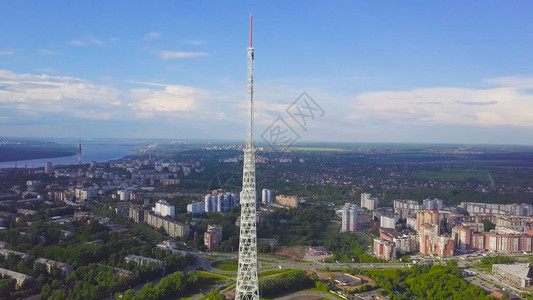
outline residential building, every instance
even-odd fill
[[[533,284],[533,266],[527,263],[522,263],[518,264],[492,264],[492,272],[499,277],[515,286],[522,288],[531,287]]]
[[[80,188],[82,189],[76,188],[75,191],[75,197],[81,201],[84,201],[94,199],[97,195],[97,189],[92,187],[88,187],[90,188]]]
[[[391,260],[396,258],[396,248],[394,243],[387,240],[375,239],[374,240],[374,255],[380,259]]]
[[[357,205],[350,203],[346,203],[342,210],[342,219],[341,232],[351,232],[356,231],[357,223],[358,212],[358,208]]]
[[[504,215],[527,216],[533,216],[533,204],[519,203],[521,204],[502,204],[480,203],[466,202],[462,202],[460,206],[464,209],[467,210],[470,215],[490,214],[497,215]]]
[[[69,275],[74,271],[74,267],[72,265],[65,263],[52,260],[43,258],[39,258],[35,260],[34,264],[41,264],[45,265],[48,273],[50,273],[52,269],[54,267],[60,270],[63,277],[64,276],[65,277]]]
[[[361,205],[362,209],[363,207],[369,210],[373,210],[378,208],[378,198],[372,198],[370,193],[362,193],[361,196]]]
[[[127,201],[131,200],[132,190],[126,189],[122,189],[124,190],[118,190],[117,193],[118,200],[123,201]]]
[[[293,208],[298,208],[299,202],[298,203],[298,198],[295,196],[277,195],[275,198],[275,203],[279,204],[279,205],[288,207]]]
[[[482,250],[488,250],[493,252],[506,253],[531,252],[533,251],[533,236],[525,233],[515,234],[511,233],[481,232],[474,227],[463,226],[455,226],[452,230],[452,235],[457,253],[467,253]]]
[[[219,246],[219,245],[222,240],[222,226],[214,224],[210,224],[207,228],[207,232],[204,233],[204,243],[206,247],[210,250],[214,248]]]
[[[237,202],[236,196],[232,193],[226,192],[213,191],[212,195],[206,195],[204,198],[204,212],[224,212],[229,211],[236,206]]]
[[[435,252],[435,243],[438,236],[438,226],[433,224],[425,223],[421,225],[420,224],[418,232],[420,239],[420,244],[419,249],[420,253],[425,254],[431,254]]]
[[[263,189],[262,192],[262,203],[264,203],[264,204],[273,202],[272,199],[276,197],[275,196],[273,190],[265,189]]]
[[[169,216],[174,219],[175,213],[175,208],[174,206],[169,204],[166,200],[161,199],[156,202],[154,209],[154,213],[157,215],[164,217]]]
[[[406,218],[406,224],[407,228],[413,229],[416,230],[417,226],[417,221],[416,217],[409,216],[407,217]]]
[[[159,260],[147,257],[130,254],[125,257],[125,261],[126,263],[130,262],[134,262],[140,265],[150,263],[158,265],[161,269],[165,270],[165,263],[161,260]]]
[[[50,176],[53,176],[54,174],[54,168],[51,162],[46,162],[45,165],[44,169],[44,173]]]
[[[380,218],[380,227],[384,228],[388,228],[393,229],[396,227],[396,215],[390,214],[388,215],[381,215]]]
[[[190,229],[188,224],[183,223],[154,214],[148,211],[144,211],[144,221],[149,225],[154,228],[158,228],[163,227],[166,233],[171,237],[175,238],[179,237],[183,239],[187,239],[189,235]]]
[[[15,279],[17,281],[16,286],[19,287],[26,281],[31,280],[33,280],[33,277],[25,274],[12,271],[7,269],[1,268],[0,269],[0,275]]]
[[[434,252],[440,257],[453,256],[454,254],[454,241],[452,238],[445,236],[437,236],[436,240],[435,241]]]
[[[160,181],[163,186],[173,185],[177,185],[180,184],[180,179],[172,178],[162,178]]]
[[[436,199],[427,199],[423,200],[423,209],[426,210],[431,210],[438,211],[442,210],[443,206],[443,201],[435,198]]]
[[[6,249],[0,249],[0,255],[4,256],[4,258],[7,258],[9,254],[12,254],[18,256],[22,259],[27,259],[31,258],[31,256],[25,253],[20,252]]]
[[[416,230],[419,231],[421,227],[421,225],[426,224],[432,224],[437,226],[437,234],[441,233],[440,232],[440,215],[438,212],[434,211],[420,211],[422,212],[417,212],[417,225]]]
[[[418,252],[419,250],[419,238],[418,234],[401,234],[393,236],[393,241],[396,247],[397,253],[404,254],[408,252]]]
[[[194,202],[196,203],[191,203],[187,205],[187,213],[195,214],[199,214],[204,212],[204,206],[205,208],[204,202]]]
[[[144,209],[139,205],[133,205],[129,207],[129,217],[135,221],[137,223],[139,223],[144,221]]]

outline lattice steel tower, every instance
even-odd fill
[[[243,176],[243,184],[240,196],[241,215],[240,226],[240,238],[239,251],[238,274],[236,288],[236,300],[247,299],[259,300],[259,293],[257,267],[256,200],[255,159],[255,151],[253,143],[253,91],[254,49],[252,46],[252,16],[250,16],[250,46],[247,50],[248,56],[247,97],[249,101],[249,110],[247,116],[246,147],[244,151]]]

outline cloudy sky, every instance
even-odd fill
[[[533,17],[533,2],[529,1],[282,1],[0,1],[0,136],[93,138],[108,137],[244,139],[246,96],[246,50],[249,32],[249,14],[254,13],[256,132],[258,136],[280,117],[305,141],[533,144]],[[325,113],[307,121],[305,128],[295,124],[286,111],[302,92],[306,92]]]

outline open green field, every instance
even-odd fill
[[[293,271],[296,269],[273,269],[275,270],[270,270],[262,272],[261,271],[258,275],[259,278],[263,278],[269,276],[281,274],[291,271]]]
[[[213,279],[216,281],[224,281],[228,279],[229,277],[219,274],[211,273],[213,272],[203,271],[197,271],[198,275],[204,278],[209,279]]]
[[[238,269],[238,261],[233,259],[226,259],[228,260],[223,260],[214,262],[212,265],[212,267],[218,270],[223,271],[235,271],[235,273]]]

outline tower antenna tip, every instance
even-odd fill
[[[250,15],[250,47],[252,47],[252,29],[253,19],[253,15]]]

